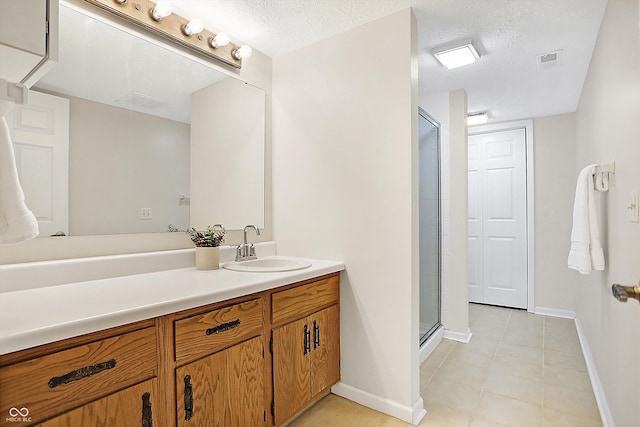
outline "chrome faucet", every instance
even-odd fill
[[[253,243],[248,243],[247,238],[247,231],[250,229],[254,229],[257,236],[260,236],[260,232],[258,228],[254,225],[248,225],[244,227],[244,242],[237,247],[236,255],[235,260],[236,262],[245,260],[256,259],[255,249]]]

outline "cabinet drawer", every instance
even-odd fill
[[[256,336],[261,335],[263,326],[263,304],[262,299],[254,299],[249,301],[214,310],[204,314],[194,316],[175,322],[176,361],[179,363],[214,353],[222,349]]]
[[[321,280],[293,288],[283,291],[277,292],[272,295],[272,321],[274,326],[299,319],[319,310],[318,309],[331,304],[338,303],[339,299],[339,275],[334,275]]]
[[[0,411],[3,415],[0,419],[0,426],[13,425],[4,415],[10,413],[12,408],[26,409],[34,424],[78,406],[82,405],[155,376],[157,361],[155,327],[141,330],[102,340],[12,365],[0,369]]]

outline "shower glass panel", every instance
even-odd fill
[[[420,302],[420,322],[419,329],[421,346],[441,324],[440,310],[441,300],[440,293],[441,279],[440,238],[440,125],[421,109],[419,110],[419,220]]]

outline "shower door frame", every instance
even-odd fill
[[[437,235],[438,243],[438,271],[437,275],[438,285],[438,318],[436,323],[424,334],[421,333],[419,337],[419,346],[423,346],[442,325],[442,214],[441,191],[442,179],[441,125],[423,109],[419,106],[419,116],[429,122],[435,127],[437,134],[437,162],[438,166],[437,181],[437,194],[438,230]]]

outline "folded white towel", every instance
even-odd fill
[[[0,115],[0,244],[6,244],[17,243],[37,236],[39,231],[36,218],[24,203],[24,195],[18,179],[12,142],[10,137],[8,125],[4,117]],[[0,103],[8,102],[3,99]]]
[[[598,226],[597,212],[596,212],[593,175],[597,165],[593,164],[583,168],[579,175],[576,187],[573,216],[573,227],[571,235],[571,247],[568,258],[568,267],[576,270],[583,274],[588,274],[593,270],[604,270],[605,261],[603,252],[600,241]]]

